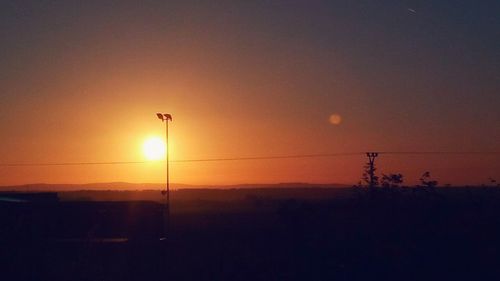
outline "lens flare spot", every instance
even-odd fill
[[[342,119],[340,115],[338,114],[332,114],[329,118],[329,122],[334,125],[339,125],[342,121]]]

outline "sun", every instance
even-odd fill
[[[165,142],[159,137],[151,137],[147,139],[146,139],[143,144],[143,151],[144,155],[147,160],[161,160],[165,159]]]

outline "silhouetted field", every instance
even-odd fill
[[[500,275],[500,188],[464,188],[419,189],[413,188],[368,190],[364,189],[258,189],[232,190],[181,190],[173,193],[170,229],[167,241],[158,241],[162,231],[162,199],[157,191],[126,192],[110,191],[88,191],[41,195],[4,193],[0,197],[12,199],[0,201],[2,223],[0,229],[2,280],[385,280],[496,280]]]

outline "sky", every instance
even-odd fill
[[[164,125],[154,116],[158,112],[171,113],[169,148],[171,160],[382,151],[500,151],[500,1],[367,1],[31,1],[4,1],[0,6],[0,163],[33,163],[145,161],[141,146],[148,137],[164,135]],[[222,184],[300,182],[353,184],[359,181],[366,156],[358,155],[299,159],[171,163],[171,181],[189,184]],[[381,155],[376,161],[379,173],[403,173],[408,184],[416,183],[421,173],[428,171],[443,184],[483,184],[491,177],[500,180],[500,158],[498,154],[468,155]],[[163,162],[139,164],[117,165],[0,167],[0,185],[33,183],[160,182],[165,180]]]

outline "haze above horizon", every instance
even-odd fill
[[[496,1],[353,1],[169,1],[155,2],[117,1],[51,1],[5,1],[0,10],[0,94],[0,163],[145,162],[144,149],[149,151],[149,159],[158,159],[158,140],[144,147],[146,141],[164,137],[164,128],[155,116],[156,111],[172,113],[169,146],[171,159],[200,159],[338,153],[357,151],[500,151],[500,87],[498,58],[500,54],[500,3]],[[171,181],[197,185],[224,185],[264,182],[358,183],[366,158],[362,155],[351,156],[215,162],[180,162],[171,164]],[[490,177],[500,181],[500,160],[497,154],[464,155],[385,155],[377,159],[378,173],[403,173],[407,184],[415,184],[423,171],[430,171],[441,184],[485,184]],[[13,185],[37,182],[163,182],[165,166],[160,162],[147,162],[127,165],[43,166],[0,167],[0,185]]]

